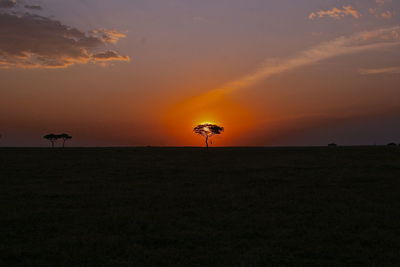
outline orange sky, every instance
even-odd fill
[[[191,132],[197,123],[210,122],[222,125],[226,129],[222,135],[213,137],[215,146],[258,145],[324,145],[331,142],[346,144],[370,144],[394,141],[400,134],[398,123],[400,93],[398,86],[400,79],[400,3],[393,1],[369,1],[341,0],[334,3],[302,0],[298,1],[221,0],[213,2],[188,0],[110,1],[101,0],[73,1],[36,1],[42,9],[29,10],[24,7],[26,3],[18,1],[13,5],[0,5],[0,39],[8,41],[0,43],[0,132],[3,136],[0,146],[44,146],[49,145],[41,138],[44,134],[67,132],[74,137],[70,145],[83,146],[126,146],[130,145],[179,146],[203,145],[204,140]]]

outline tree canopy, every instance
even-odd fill
[[[224,128],[220,126],[213,124],[208,123],[204,124],[201,124],[195,127],[193,130],[195,133],[205,137],[205,139],[207,150],[208,148],[208,141],[212,136],[221,134],[224,130]]]
[[[62,134],[48,134],[42,137],[45,139],[49,140],[51,143],[52,147],[54,147],[54,143],[59,139],[62,139],[63,141],[63,147],[65,146],[65,142],[73,137],[68,134],[64,133]]]

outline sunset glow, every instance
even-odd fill
[[[221,125],[227,129],[223,136],[217,136],[219,146],[324,145],[333,140],[345,144],[383,144],[394,139],[400,132],[397,120],[400,113],[398,85],[400,81],[400,3],[396,1],[308,1],[291,1],[225,0],[214,2],[186,0],[160,1],[48,1],[42,0],[8,1],[0,0],[0,38],[5,41],[0,44],[0,132],[4,146],[46,146],[45,142],[38,137],[51,132],[67,132],[74,135],[74,144],[80,146],[200,146],[202,141],[191,133],[193,127],[206,122]]]

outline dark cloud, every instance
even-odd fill
[[[78,29],[67,26],[56,20],[41,16],[27,13],[22,15],[0,13],[0,67],[5,68],[15,67],[18,68],[64,68],[75,64],[98,63],[104,64],[105,61],[128,61],[129,57],[119,55],[117,52],[108,50],[102,51],[106,45],[116,43],[119,39],[126,36],[115,31],[98,30],[86,33]]]
[[[24,6],[26,9],[37,10],[42,10],[42,7],[37,5],[26,5]]]
[[[0,0],[0,8],[11,8],[15,6],[16,4],[16,0]]]
[[[130,59],[128,57],[119,55],[117,52],[109,50],[110,51],[107,51],[99,53],[92,55],[94,56],[92,57],[98,61],[110,61],[121,60],[125,61]]]

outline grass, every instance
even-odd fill
[[[72,148],[68,149],[10,148],[0,149],[0,266],[7,266],[397,266],[400,259],[400,149],[395,147],[340,147],[336,148],[213,148],[208,152],[199,148]]]

